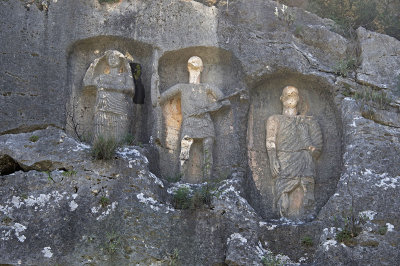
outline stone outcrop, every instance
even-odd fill
[[[361,49],[361,53],[360,57],[361,61],[361,65],[357,71],[357,81],[363,83],[385,89],[390,89],[399,91],[400,78],[400,41],[392,37],[374,32],[372,32],[360,27],[357,31],[357,35]]]

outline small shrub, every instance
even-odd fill
[[[32,142],[37,142],[39,140],[39,136],[35,135],[33,135],[28,139]]]
[[[377,241],[372,240],[368,240],[368,241],[361,242],[360,245],[360,246],[367,247],[375,247],[379,246],[379,242]]]
[[[389,104],[391,100],[388,96],[386,92],[384,90],[376,91],[372,89],[368,88],[369,89],[365,89],[361,92],[357,92],[354,94],[354,98],[359,101],[363,104],[373,105],[381,109],[385,109]]]
[[[175,183],[181,180],[182,176],[182,175],[183,174],[179,173],[174,176],[169,176],[167,177],[167,181],[171,183]]]
[[[171,254],[169,256],[169,260],[168,265],[171,266],[175,266],[179,265],[178,260],[179,262],[179,251],[176,247]]]
[[[346,59],[342,59],[337,62],[334,68],[334,73],[341,76],[346,77],[347,77],[350,71],[355,69],[357,64],[356,65],[357,60],[354,58],[350,58]]]
[[[110,233],[112,234],[107,234],[107,242],[105,246],[105,251],[110,254],[113,254],[120,249],[121,243],[120,236],[115,233]]]
[[[352,246],[356,245],[357,241],[354,238],[358,236],[362,229],[361,224],[365,222],[365,218],[364,217],[360,217],[354,214],[354,213],[351,208],[348,212],[343,212],[342,216],[343,218],[343,222],[342,231],[338,232],[336,236],[336,240],[345,244],[348,246]]]
[[[185,187],[181,187],[174,193],[173,198],[173,204],[174,208],[179,209],[188,209],[191,205],[191,200],[190,191],[189,189]]]
[[[352,97],[354,94],[351,89],[350,85],[346,84],[344,86],[344,90],[342,91],[342,95],[344,95],[346,97]]]
[[[127,134],[123,139],[121,144],[124,145],[134,145],[135,141],[135,137],[131,134]]]
[[[267,254],[261,258],[261,262],[263,266],[278,266],[285,265],[282,262],[271,253],[269,254]]]
[[[210,206],[212,201],[213,193],[214,188],[208,184],[207,185],[201,188],[200,193],[203,205],[204,204]]]
[[[303,30],[303,25],[296,25],[296,27],[294,33],[295,36],[299,36],[303,33],[304,29]]]
[[[103,136],[99,136],[95,141],[93,144],[91,152],[94,159],[101,160],[108,160],[112,158],[113,158],[116,149],[118,145],[117,144],[116,140],[113,138],[109,138],[105,139]]]
[[[313,241],[312,237],[308,236],[304,236],[301,241],[302,245],[309,247],[313,246]]]
[[[356,235],[352,234],[352,232],[351,231],[347,229],[343,229],[343,230],[337,233],[336,238],[337,241],[342,242],[344,243],[349,241],[350,240],[354,237],[356,237]]]
[[[101,206],[101,207],[105,208],[108,204],[109,206],[110,201],[109,198],[108,198],[104,196],[102,196],[99,201],[99,202]]]
[[[66,177],[69,177],[74,176],[78,173],[74,170],[70,170],[62,172],[62,175]]]
[[[6,225],[9,225],[12,221],[12,219],[10,217],[6,216],[2,219],[2,223]]]
[[[363,105],[361,108],[361,113],[362,117],[363,117],[370,120],[374,120],[375,114],[375,112],[371,107]]]
[[[295,14],[294,13],[290,8],[288,11],[288,6],[287,6],[283,4],[281,8],[275,7],[275,11],[274,13],[277,18],[281,21],[285,22],[286,23],[288,27],[293,24],[296,18]]]
[[[209,208],[211,205],[213,195],[212,190],[213,190],[212,186],[208,184],[197,190],[191,196],[190,190],[184,187],[180,188],[174,193],[173,198],[173,206],[177,209],[189,209],[194,210],[203,208],[206,204]]]
[[[116,3],[120,1],[118,0],[98,0],[100,4],[111,3]]]
[[[52,178],[51,173],[50,171],[45,171],[46,175],[47,173],[48,179],[48,180],[53,182],[54,184],[55,182],[56,181]]]
[[[382,226],[378,229],[378,233],[381,235],[385,235],[387,233],[388,229],[389,228],[385,225],[383,226]]]

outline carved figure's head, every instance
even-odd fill
[[[202,72],[203,70],[203,63],[201,58],[197,56],[192,56],[188,61],[188,71],[191,72],[191,71]]]
[[[189,80],[189,83],[194,84],[199,84],[200,82],[200,75],[203,70],[203,63],[201,58],[197,56],[192,56],[188,61]]]
[[[108,51],[106,54],[106,58],[108,65],[112,68],[118,68],[121,64],[121,60],[120,58],[124,56],[119,52],[117,51]]]
[[[296,108],[297,104],[299,100],[299,96],[298,89],[292,86],[287,86],[283,89],[282,94],[282,95],[280,98],[285,109],[286,108]]]

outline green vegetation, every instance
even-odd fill
[[[62,175],[66,177],[71,177],[76,175],[78,173],[74,170],[70,170],[62,172]]]
[[[48,180],[54,182],[55,184],[55,180],[52,178],[51,173],[50,171],[44,171],[48,176]]]
[[[3,224],[8,225],[12,222],[12,219],[10,217],[6,216],[3,218],[2,217],[2,222]]]
[[[356,29],[361,26],[373,31],[390,35],[400,40],[400,1],[396,0],[316,0],[309,0],[308,10],[320,16],[332,19],[340,26],[341,33],[345,35],[350,31]]]
[[[304,30],[303,25],[296,25],[296,27],[294,33],[295,36],[298,36],[302,34]]]
[[[102,136],[100,136],[94,141],[91,152],[94,159],[99,160],[107,160],[112,159],[115,153],[115,151],[118,145],[115,139],[113,138],[108,138],[106,139]]]
[[[101,207],[105,208],[108,204],[109,206],[110,201],[109,198],[108,198],[104,196],[102,196],[99,201],[99,202],[101,206]]]
[[[123,139],[122,143],[120,144],[123,145],[134,145],[135,143],[135,137],[131,134],[127,134]]]
[[[169,258],[168,265],[171,266],[175,266],[179,265],[179,250],[176,248],[175,248],[172,253],[173,254],[169,254]]]
[[[313,240],[311,236],[304,236],[301,241],[302,245],[309,247],[313,246]]]
[[[357,65],[357,59],[353,57],[350,58],[341,60],[340,60],[337,62],[334,68],[334,73],[341,76],[346,77],[348,76],[349,72],[356,69]]]
[[[378,229],[378,233],[381,235],[385,235],[387,233],[388,229],[389,228],[385,225],[383,226],[382,226]]]
[[[175,191],[173,195],[172,203],[175,209],[180,209],[192,209],[190,210],[200,209],[206,206],[210,206],[211,204],[213,195],[212,190],[213,190],[212,186],[208,184],[193,192],[193,196],[187,187],[182,187]]]
[[[111,233],[107,234],[107,241],[105,245],[105,251],[110,254],[113,254],[117,252],[121,247],[121,241],[120,236],[113,232],[114,233]]]
[[[289,10],[286,5],[282,5],[280,8],[276,7],[274,13],[275,15],[279,20],[284,22],[288,27],[292,25],[294,22],[296,18],[295,14],[291,11],[293,10]]]
[[[267,254],[261,258],[261,262],[263,266],[280,266],[285,265],[282,262],[271,253],[270,253],[268,254]]]
[[[390,102],[391,101],[387,94],[384,90],[377,91],[369,88],[365,89],[361,92],[357,92],[353,95],[355,99],[360,101],[365,104],[375,105],[377,107],[381,109],[385,109]]]
[[[179,209],[188,209],[191,205],[191,200],[190,191],[189,189],[185,187],[181,187],[173,194],[173,198],[172,201],[174,208]]]
[[[37,142],[39,140],[39,136],[35,135],[33,135],[28,139],[32,142]]]
[[[112,3],[116,3],[120,1],[118,0],[98,0],[100,4],[110,3],[108,4]]]
[[[173,183],[175,183],[181,180],[182,176],[182,175],[183,174],[179,173],[174,176],[169,176],[166,178],[168,182]]]
[[[357,242],[355,239],[359,234],[362,231],[361,224],[365,223],[365,222],[367,218],[366,217],[362,217],[355,215],[355,214],[351,208],[350,210],[346,212],[347,211],[342,212],[342,226],[340,226],[341,230],[341,231],[337,233],[336,238],[336,240],[347,245],[348,246],[353,246],[357,244]]]

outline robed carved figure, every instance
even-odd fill
[[[315,214],[314,185],[316,173],[314,160],[318,158],[321,152],[323,140],[320,128],[318,122],[311,116],[297,115],[297,106],[299,99],[299,94],[297,88],[288,86],[283,89],[281,99],[283,106],[283,115],[273,115],[268,118],[266,128],[266,145],[272,174],[275,179],[274,196],[276,206],[282,217],[305,219],[310,218]]]
[[[133,98],[135,90],[130,66],[128,61],[122,53],[114,50],[105,51],[105,55],[97,59],[91,64],[84,77],[83,84],[85,89],[89,89],[95,87],[97,93],[94,114],[94,139],[101,136],[107,138],[113,138],[117,141],[122,140],[130,131],[133,109]]]

